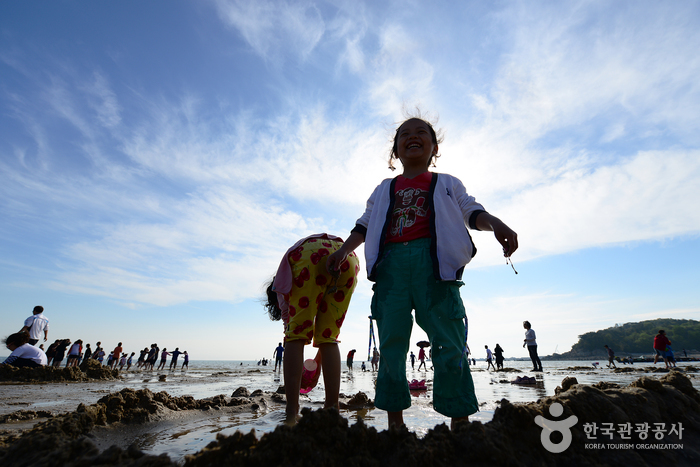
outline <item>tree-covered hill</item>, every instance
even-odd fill
[[[560,356],[574,358],[595,355],[605,355],[604,345],[608,345],[615,350],[616,354],[652,354],[653,339],[661,328],[665,330],[674,350],[678,353],[684,349],[689,350],[700,349],[700,321],[663,318],[633,323],[617,324],[613,327],[593,332],[589,332],[579,336],[579,341],[573,346],[571,351]]]

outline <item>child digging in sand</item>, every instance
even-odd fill
[[[397,127],[388,166],[393,170],[393,159],[400,159],[404,172],[396,178],[384,180],[374,191],[368,201],[366,210],[342,247],[327,258],[328,271],[336,271],[348,255],[364,242],[368,278],[375,282],[372,303],[372,316],[378,327],[381,357],[376,387],[375,407],[388,411],[388,425],[403,426],[403,410],[411,406],[411,400],[406,374],[406,359],[413,322],[411,311],[415,309],[416,321],[427,334],[433,351],[432,360],[434,367],[434,407],[437,412],[452,418],[452,427],[458,420],[465,420],[478,409],[473,383],[464,351],[465,311],[459,292],[463,268],[477,252],[466,227],[478,230],[493,231],[507,258],[518,249],[517,234],[500,220],[490,214],[468,194],[461,181],[450,175],[430,172],[429,168],[438,156],[438,137],[431,124],[420,118],[410,118]]]
[[[341,368],[338,336],[347,311],[359,271],[359,262],[355,254],[345,255],[333,274],[329,273],[325,265],[327,257],[343,245],[342,239],[326,234],[317,234],[300,240],[285,253],[273,281],[266,287],[267,299],[265,306],[272,320],[282,319],[284,324],[285,346],[283,370],[285,385],[287,421],[293,423],[299,411],[299,395],[301,387],[304,355],[304,346],[313,340],[313,345],[319,349],[320,361],[325,389],[325,408],[332,407],[338,408]]]

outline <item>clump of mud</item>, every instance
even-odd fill
[[[48,418],[53,417],[53,413],[49,411],[44,411],[20,410],[12,413],[0,416],[0,423],[16,422],[17,421],[33,420],[39,418]]]
[[[112,380],[119,379],[119,371],[115,369],[114,370],[102,365],[96,360],[89,359],[81,364],[79,367],[54,367],[44,366],[33,368],[18,368],[11,365],[0,365],[0,382],[23,382],[27,383],[62,382],[66,382],[73,381],[77,382],[95,380]]]
[[[700,395],[686,376],[679,372],[671,372],[660,379],[644,376],[626,387],[600,384],[592,386],[578,384],[574,378],[565,379],[557,395],[526,404],[512,404],[503,398],[490,423],[460,423],[453,432],[443,424],[431,429],[422,440],[405,428],[381,431],[365,426],[361,419],[352,426],[334,409],[312,411],[304,408],[300,421],[294,426],[282,425],[258,439],[253,431],[246,434],[237,432],[230,436],[221,435],[200,452],[185,458],[185,466],[234,465],[244,466],[297,465],[419,466],[426,465],[642,465],[700,465]],[[38,424],[30,431],[0,446],[0,465],[32,465],[81,466],[104,465],[147,466],[176,466],[167,455],[156,456],[146,455],[133,446],[126,450],[113,446],[101,453],[87,436],[95,426],[113,423],[139,423],[164,410],[202,410],[236,404],[248,400],[252,408],[265,400],[244,396],[243,390],[230,399],[222,395],[199,401],[189,397],[173,397],[163,392],[154,394],[146,389],[137,391],[126,389],[107,396],[91,406],[80,405],[76,411]],[[682,436],[667,434],[665,440],[643,439],[633,431],[629,440],[616,431],[592,441],[582,427],[588,423],[601,427],[603,423],[624,424],[664,423],[666,427],[682,424]],[[571,429],[572,441],[563,453],[554,454],[545,449],[541,441],[543,429],[534,422],[538,415],[550,420],[562,421],[576,415],[578,421]],[[658,442],[683,444],[681,449],[592,449],[585,447],[591,443],[649,444]],[[549,410],[555,402],[563,405],[563,414],[555,415]],[[359,405],[371,403],[363,393],[352,397]]]
[[[353,396],[347,396],[341,393],[339,396],[341,408],[348,409],[352,409],[369,408],[374,407],[374,402],[363,392],[361,391]]]
[[[166,411],[205,410],[247,404],[252,408],[255,404],[254,399],[246,399],[244,403],[236,398],[230,400],[222,394],[211,398],[196,400],[191,396],[174,397],[165,392],[152,393],[149,389],[134,390],[126,388],[118,392],[110,394],[102,398],[95,404],[88,406],[80,404],[75,412],[53,417],[47,421],[38,423],[32,429],[18,437],[14,435],[8,438],[0,439],[0,465],[54,465],[58,466],[125,465],[174,465],[168,456],[149,456],[132,447],[125,451],[114,446],[101,453],[87,437],[95,426],[104,426],[118,422],[127,424],[147,422],[152,416],[156,416]],[[19,412],[10,415],[22,416]]]

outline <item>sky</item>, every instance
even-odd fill
[[[461,292],[469,320],[469,343],[476,359],[499,342],[507,357],[525,357],[523,320],[529,320],[537,334],[540,356],[568,351],[581,334],[620,324],[658,318],[700,319],[700,110],[700,3],[692,1],[315,1],[220,0],[91,2],[66,0],[54,2],[0,2],[0,335],[18,331],[35,305],[42,305],[50,321],[49,340],[66,338],[136,351],[157,342],[161,348],[187,350],[192,359],[251,360],[270,358],[282,335],[282,323],[270,321],[262,306],[263,291],[289,246],[309,234],[325,232],[347,238],[376,184],[399,173],[388,170],[388,157],[394,128],[418,109],[444,133],[435,171],[457,176],[476,199],[518,233],[520,249],[512,257],[518,275],[506,264],[492,232],[471,232],[479,252],[465,270]],[[362,360],[369,343],[371,284],[366,278],[362,246],[358,249],[363,268],[340,338],[341,356],[354,347]],[[414,326],[412,341],[424,340],[426,333]]]

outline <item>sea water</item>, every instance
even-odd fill
[[[602,381],[626,385],[640,377],[642,370],[654,366],[648,363],[636,363],[632,365],[617,364],[619,368],[639,370],[628,373],[616,373],[602,365],[595,369],[591,362],[575,361],[544,361],[544,372],[532,372],[530,361],[505,361],[505,371],[487,371],[485,361],[470,367],[480,410],[469,417],[471,421],[489,422],[501,400],[506,399],[512,402],[531,402],[552,395],[565,377],[573,376],[582,384],[592,384]],[[189,395],[200,399],[222,394],[229,396],[239,387],[246,387],[251,393],[258,389],[268,392],[277,392],[284,383],[283,372],[274,370],[274,364],[265,366],[253,361],[200,361],[192,360],[187,370],[152,372],[131,371],[122,373],[124,380],[113,384],[112,390],[128,387],[134,389],[147,388],[154,392],[165,391],[174,396]],[[284,406],[249,413],[233,414],[223,413],[183,424],[175,421],[149,426],[136,440],[138,448],[153,454],[168,453],[173,460],[182,460],[184,455],[200,451],[219,434],[230,435],[236,431],[247,432],[254,429],[257,436],[273,431],[285,419]],[[412,391],[412,406],[404,412],[404,420],[409,430],[421,437],[437,425],[451,422],[448,418],[434,411],[432,407],[432,372],[428,361],[428,370],[417,371],[407,366],[407,381],[426,379],[427,391]],[[373,399],[377,372],[360,370],[360,362],[355,362],[352,371],[343,365],[340,392],[349,396],[363,392]],[[369,408],[357,410],[340,410],[351,426],[361,418],[365,424],[381,431],[387,427],[386,411]],[[308,395],[299,397],[301,407],[321,408],[324,399],[323,378]],[[534,385],[511,384],[519,376],[533,376],[537,379]],[[692,378],[694,387],[700,387],[699,378]],[[165,381],[160,380],[159,375],[166,375]]]

